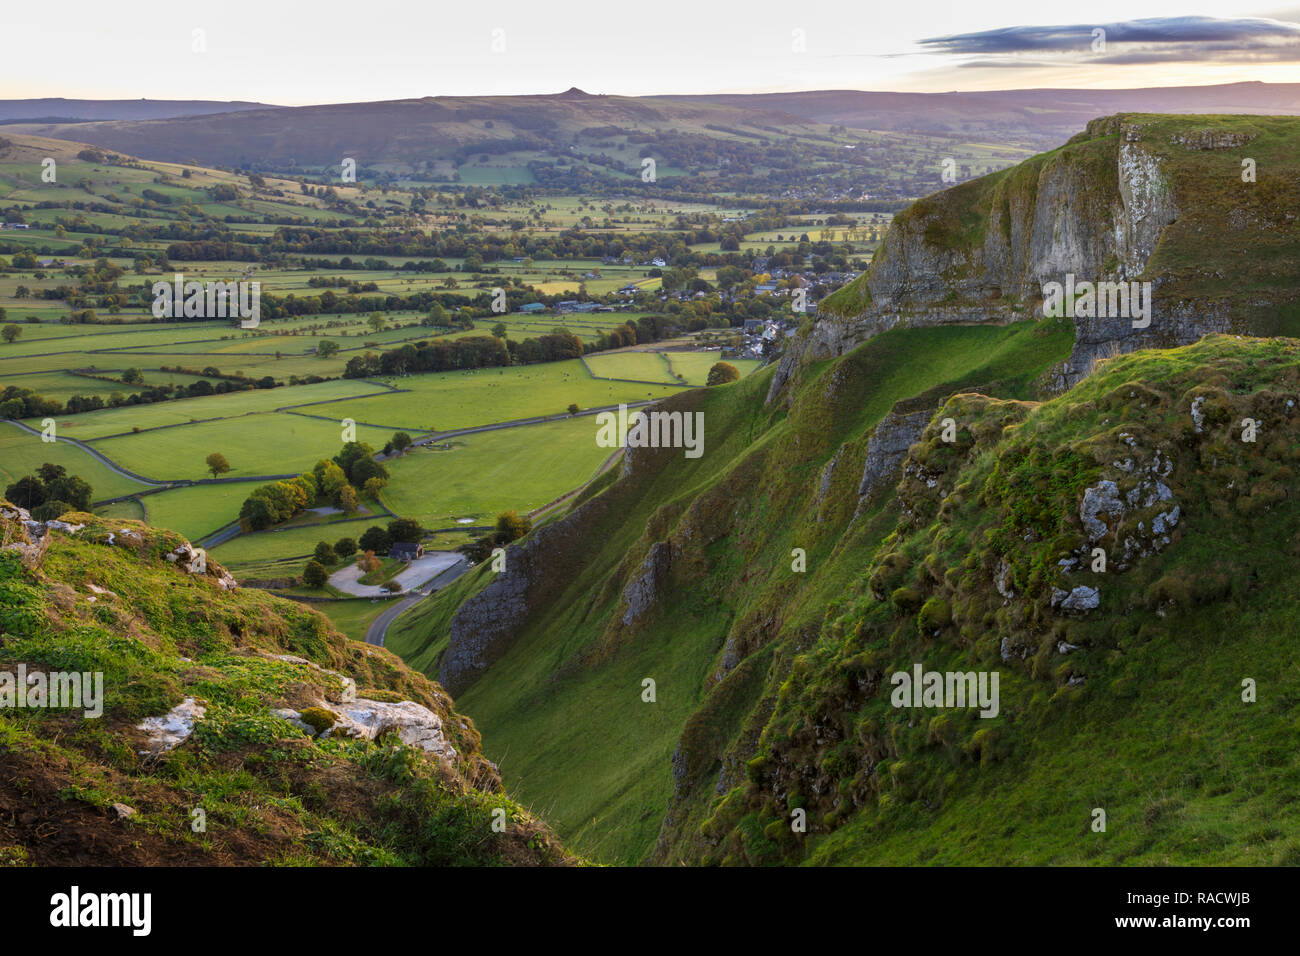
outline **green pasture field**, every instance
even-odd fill
[[[193,541],[219,529],[237,519],[243,500],[259,485],[257,481],[186,486],[144,496],[138,500],[145,512],[147,523],[176,531]]]
[[[47,462],[64,466],[69,473],[79,475],[92,486],[94,500],[102,500],[145,490],[148,486],[116,473],[81,449],[67,442],[45,443],[40,436],[27,433],[10,423],[0,422],[0,478],[6,486],[24,476],[34,473],[39,466]]]
[[[673,387],[593,380],[578,359],[554,363],[412,375],[397,379],[381,379],[409,391],[334,402],[304,410],[316,414],[367,422],[393,428],[447,431],[564,412],[571,402],[585,408],[664,397],[678,390]]]
[[[440,450],[443,444],[412,450],[402,457],[387,463],[392,478],[381,494],[382,503],[393,513],[418,519],[427,527],[448,527],[456,519],[472,517],[489,524],[501,510],[513,509],[522,514],[537,509],[587,482],[614,450],[596,445],[597,423],[594,417],[587,416],[549,423],[466,435],[450,440],[451,451]]]
[[[326,402],[346,396],[362,396],[383,392],[380,387],[362,380],[335,380],[317,384],[246,390],[223,394],[129,406],[57,417],[59,435],[89,441],[129,433],[138,428],[143,432],[148,429],[194,423],[213,418],[234,418],[254,413],[268,412],[282,407],[314,402]],[[325,405],[303,409],[314,414]],[[37,420],[29,420],[27,424],[37,427]]]
[[[130,385],[102,381],[65,370],[56,370],[26,374],[0,374],[0,390],[10,387],[30,389],[48,398],[65,402],[74,395],[87,395],[97,394],[105,398],[115,391],[127,395],[141,390],[145,385]],[[147,384],[158,384],[160,380],[169,377],[161,373],[156,373],[157,379],[145,376]]]
[[[232,470],[224,477],[237,478],[279,474],[298,474],[311,469],[318,460],[336,455],[343,443],[339,422],[281,413],[264,412],[93,441],[96,449],[122,466],[147,477],[168,480],[209,478],[204,461],[209,453],[219,452],[226,456]],[[392,431],[357,426],[356,439],[380,448],[391,436]]]
[[[755,359],[722,359],[719,352],[689,352],[674,351],[663,353],[673,371],[683,376],[691,386],[706,386],[708,373],[714,364],[723,361],[736,367],[742,378],[761,367],[762,361]]]
[[[606,378],[678,383],[678,379],[674,377],[667,360],[659,352],[628,350],[594,354],[585,358],[593,374],[599,377]]]
[[[137,499],[133,498],[96,507],[94,513],[102,517],[129,520],[145,521],[145,514],[142,506]]]

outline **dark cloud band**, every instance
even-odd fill
[[[1275,20],[1252,18],[1226,19],[1192,16],[1144,19],[1117,23],[1014,27],[922,39],[921,46],[928,52],[937,54],[1015,57],[1020,54],[1075,54],[1110,63],[1130,63],[1236,59],[1266,62],[1300,60],[1300,24]],[[1097,28],[1105,30],[1105,53],[1092,50]]]

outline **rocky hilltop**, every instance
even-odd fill
[[[1300,133],[1295,119],[1260,117],[1177,117],[1123,114],[1096,120],[1062,148],[1034,157],[1016,167],[955,186],[915,203],[895,219],[866,274],[830,298],[782,360],[768,398],[779,396],[802,363],[839,355],[889,328],[976,322],[1003,323],[1043,314],[1043,286],[1073,276],[1078,281],[1151,282],[1154,301],[1149,326],[1137,329],[1129,317],[1075,317],[1075,348],[1057,372],[1060,388],[1080,380],[1096,358],[1141,348],[1183,346],[1209,333],[1296,334],[1298,289],[1294,277],[1300,250],[1300,165],[1294,148]]]
[[[23,509],[0,501],[0,865],[300,864],[555,864],[573,860],[541,823],[506,797],[497,768],[481,754],[479,733],[441,688],[386,651],[347,639],[315,610],[238,585],[231,575],[178,535],[137,523],[72,512],[55,521],[36,521]],[[75,699],[53,692],[76,685]]]

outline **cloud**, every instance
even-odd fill
[[[1258,18],[1227,19],[1193,16],[1134,20],[1116,23],[1045,26],[1023,26],[929,38],[919,41],[926,53],[991,59],[970,61],[963,66],[1034,66],[1059,65],[1061,59],[1086,60],[1093,63],[1126,64],[1199,61],[1278,62],[1300,61],[1300,23]],[[1043,56],[1055,58],[1050,62],[1043,61]]]

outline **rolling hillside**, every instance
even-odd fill
[[[663,408],[704,413],[709,452],[695,461],[672,449],[629,451],[621,472],[592,487],[569,513],[508,548],[505,573],[481,567],[392,628],[389,646],[449,687],[477,723],[510,791],[545,815],[572,846],[604,862],[713,863],[1285,863],[1297,860],[1289,797],[1300,769],[1291,748],[1293,654],[1300,523],[1293,487],[1300,425],[1300,341],[1256,336],[1291,332],[1296,225],[1239,190],[1243,134],[1281,190],[1300,121],[1260,117],[1122,117],[1097,122],[1066,148],[917,204],[894,223],[877,264],[814,322],[779,369],[670,399]],[[1089,325],[1036,317],[1035,283],[1074,268],[1119,268],[1196,302],[1201,273],[1181,264],[1208,241],[1201,229],[1229,219],[1242,224],[1222,256],[1267,262],[1248,275],[1256,325],[1232,328],[1234,310],[1155,311],[1151,339],[1119,329],[1075,368]],[[998,714],[892,706],[891,676],[915,668],[1001,675]],[[1135,152],[1147,154],[1179,211],[1175,222],[1134,216],[1134,192],[1120,188]],[[1049,238],[1069,236],[1074,262]]]

